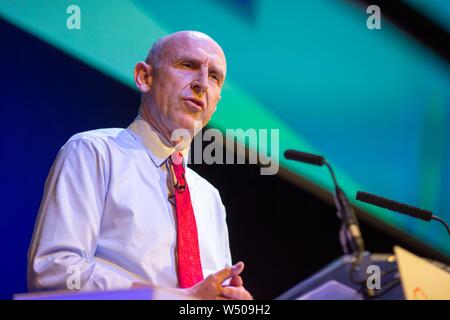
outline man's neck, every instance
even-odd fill
[[[142,105],[139,110],[139,113],[142,118],[147,122],[158,135],[160,138],[161,142],[165,145],[169,147],[174,147],[176,143],[171,141],[169,133],[165,132],[160,125],[157,120],[156,122],[146,109]]]

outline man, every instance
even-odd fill
[[[145,62],[138,62],[134,72],[135,84],[142,94],[139,115],[127,129],[103,129],[81,133],[71,137],[58,154],[46,181],[44,194],[29,253],[28,283],[31,290],[56,290],[60,289],[105,290],[128,288],[150,285],[175,288],[204,299],[251,299],[239,275],[245,267],[241,261],[232,267],[224,208],[217,189],[186,166],[186,157],[198,123],[205,127],[216,109],[226,74],[226,60],[221,48],[211,37],[199,32],[181,31],[162,38],[153,45]]]

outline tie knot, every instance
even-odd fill
[[[185,174],[185,170],[182,164],[183,160],[183,155],[179,152],[174,152],[171,156],[172,165],[174,174],[176,179],[175,188],[178,192],[182,192],[185,190],[186,186]]]

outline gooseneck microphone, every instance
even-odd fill
[[[294,150],[286,150],[284,153],[285,158],[289,160],[294,160],[300,162],[321,166],[323,165],[325,160],[324,157]]]
[[[321,156],[294,150],[286,150],[284,153],[285,158],[291,160],[315,165],[319,166],[326,165],[332,177],[335,189],[334,198],[337,211],[337,215],[341,221],[341,227],[339,239],[342,247],[345,254],[351,253],[355,255],[358,259],[361,258],[364,251],[364,242],[360,230],[359,225],[353,210],[345,194],[338,184],[333,170],[330,164]]]
[[[447,231],[450,236],[450,229],[447,223],[441,218],[433,215],[432,211],[422,209],[405,204],[392,200],[388,199],[372,194],[366,192],[358,191],[356,196],[356,200],[357,200],[380,207],[416,218],[426,221],[436,220],[443,224]]]

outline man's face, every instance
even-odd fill
[[[195,125],[204,127],[209,121],[216,108],[220,95],[226,72],[226,63],[224,55],[221,49],[215,42],[208,38],[197,34],[187,33],[169,40],[164,45],[162,54],[156,66],[152,66],[152,80],[148,95],[150,112],[154,119],[158,119],[164,130],[170,134],[176,129],[186,129],[193,133],[195,121],[200,122]]]

